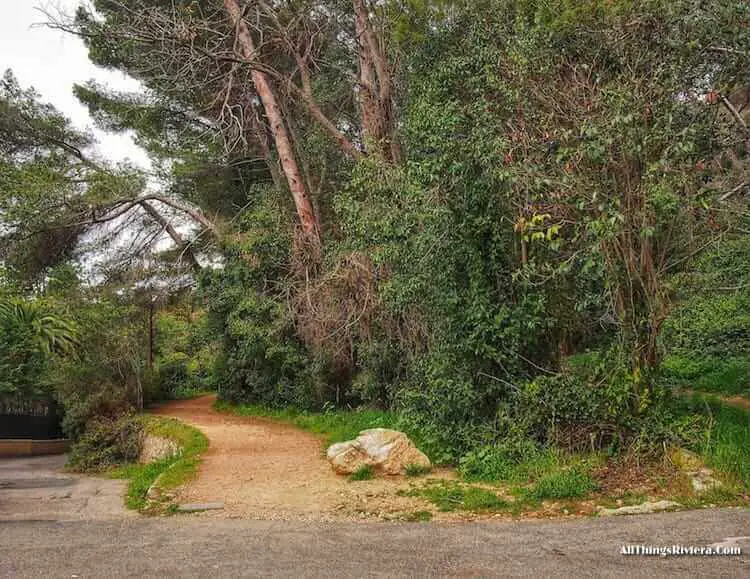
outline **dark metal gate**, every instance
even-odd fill
[[[57,403],[53,400],[6,400],[0,399],[0,439],[20,439],[51,440],[63,438],[59,409]]]

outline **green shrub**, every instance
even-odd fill
[[[396,401],[396,407],[403,430],[409,433],[418,433],[421,449],[429,455],[436,464],[455,463],[461,456],[473,448],[492,443],[496,436],[491,420],[496,411],[497,401],[501,394],[494,385],[483,382],[477,383],[452,354],[436,354],[417,360],[410,368],[411,375],[407,383],[403,384]]]
[[[98,418],[111,419],[138,408],[139,401],[147,402],[149,394],[158,390],[158,382],[147,370],[147,334],[144,330],[146,321],[143,309],[132,304],[126,296],[103,294],[93,298],[84,292],[70,306],[75,315],[76,324],[81,328],[79,355],[74,358],[68,358],[56,365],[54,374],[50,378],[54,384],[57,397],[66,411],[63,424],[66,433],[74,442],[84,433],[89,423]]]
[[[284,307],[273,299],[250,292],[232,311],[227,320],[225,357],[222,361],[217,379],[221,396],[234,402],[242,402],[273,407],[319,408],[326,401],[314,390],[310,369],[311,365],[304,348],[296,338],[293,322]]]
[[[72,446],[69,459],[69,466],[78,471],[91,471],[96,472],[138,460],[141,449],[144,432],[143,424],[139,417],[133,414],[125,414],[115,418],[98,418],[88,423],[84,432]]]
[[[188,368],[189,360],[189,356],[183,352],[176,351],[170,353],[159,360],[156,369],[158,374],[162,392],[166,395],[180,388],[189,387],[189,373]]]
[[[546,456],[533,441],[526,439],[521,439],[514,443],[507,441],[490,446],[481,447],[471,451],[462,457],[459,464],[459,471],[465,480],[476,481],[511,481],[515,482],[526,477],[528,468],[521,469],[520,465],[527,467],[538,462],[542,456]]]

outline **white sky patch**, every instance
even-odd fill
[[[77,37],[39,25],[47,19],[38,8],[43,7],[53,14],[60,10],[72,15],[81,0],[0,0],[0,75],[8,68],[12,69],[23,89],[32,86],[41,94],[43,101],[51,103],[70,119],[80,129],[90,128],[98,141],[97,151],[100,155],[117,163],[129,160],[140,167],[149,168],[150,162],[145,152],[135,145],[132,136],[107,134],[95,128],[86,108],[77,100],[72,91],[74,84],[83,84],[91,79],[113,90],[137,91],[141,87],[137,81],[118,72],[101,69],[95,66],[88,60],[87,51],[82,41]]]

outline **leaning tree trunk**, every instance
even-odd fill
[[[302,229],[308,238],[315,243],[319,243],[319,226],[298,165],[291,142],[275,92],[265,73],[252,67],[251,75],[266,115],[285,176],[294,201]],[[224,5],[237,32],[237,41],[243,58],[252,66],[256,60],[254,40],[246,23],[237,0],[224,0]]]

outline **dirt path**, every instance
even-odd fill
[[[408,481],[401,477],[382,478],[354,483],[349,482],[347,478],[335,475],[323,456],[321,439],[296,427],[264,419],[233,416],[216,412],[212,406],[215,397],[208,396],[190,400],[173,402],[159,409],[156,414],[177,418],[203,431],[209,439],[210,444],[196,479],[181,490],[178,498],[181,503],[224,502],[225,510],[208,512],[201,516],[264,519],[304,520],[330,520],[372,518],[393,518],[428,507],[422,500],[395,495],[400,488],[408,488]]]

